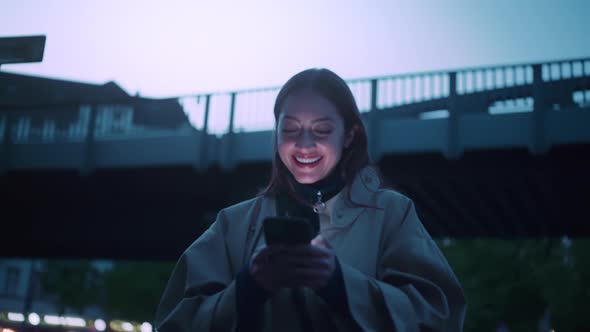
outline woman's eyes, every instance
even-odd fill
[[[300,130],[297,128],[283,128],[282,131],[283,133],[288,134],[295,134]]]
[[[319,136],[326,136],[331,134],[332,132],[332,128],[326,128],[313,128],[312,131],[313,134]],[[298,135],[301,129],[299,128],[294,128],[286,127],[281,130],[283,134],[290,135]]]
[[[324,127],[320,128],[315,128],[313,129],[314,133],[321,135],[327,135],[331,133],[332,132],[332,128],[327,127]]]

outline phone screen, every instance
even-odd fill
[[[264,234],[267,245],[278,244],[285,244],[289,245],[302,244],[309,244],[311,240],[318,234],[314,234],[314,228],[309,220],[305,218],[295,217],[269,217],[264,220]]]

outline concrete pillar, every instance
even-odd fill
[[[93,171],[95,167],[95,146],[94,139],[96,122],[97,114],[97,105],[90,105],[90,114],[86,134],[85,144],[83,152],[83,156],[79,171],[80,176],[86,176],[90,175]]]
[[[11,153],[13,144],[12,140],[11,131],[12,124],[15,118],[14,111],[4,113],[4,126],[3,139],[0,145],[0,175],[6,174],[11,167]]]
[[[235,168],[235,162],[233,154],[234,150],[234,126],[235,110],[235,106],[236,92],[231,93],[230,113],[229,126],[228,131],[221,139],[221,155],[222,157],[220,161],[222,168],[228,170]]]
[[[379,116],[379,112],[377,108],[377,79],[371,79],[371,89],[370,110],[368,114],[368,121],[369,125],[367,130],[369,150],[369,156],[373,162],[377,162],[381,156],[380,145],[380,131]]]
[[[545,153],[548,151],[548,147],[545,136],[545,117],[550,108],[550,104],[546,95],[549,91],[544,91],[544,83],[542,77],[542,64],[535,64],[533,67],[533,95],[534,103],[533,112],[531,118],[532,123],[531,125],[532,131],[531,140],[529,148],[531,153],[537,155]]]
[[[206,170],[209,165],[209,145],[208,126],[210,107],[210,101],[211,95],[207,95],[205,98],[205,103],[204,118],[203,127],[201,132],[196,132],[198,136],[196,137],[198,144],[198,150],[195,156],[194,166],[196,170],[202,171]]]
[[[459,120],[462,112],[459,101],[459,96],[457,95],[456,72],[449,72],[449,86],[448,109],[449,113],[448,122],[448,135],[447,146],[444,154],[447,159],[458,159],[461,157],[462,151],[459,132]]]

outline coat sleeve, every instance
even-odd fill
[[[401,331],[462,331],[466,305],[462,289],[457,279],[446,260],[419,220],[412,201],[404,197],[404,201],[397,199],[396,203],[402,202],[405,208],[386,209],[384,216],[384,229],[382,233],[376,278],[373,278],[346,264],[342,264],[342,272],[351,313],[354,319],[364,331],[390,330]]]
[[[161,332],[194,331],[229,331],[235,328],[236,317],[235,302],[235,287],[234,272],[229,260],[224,233],[225,221],[222,209],[215,221],[182,255],[177,262],[163,294],[156,312],[155,325],[156,329]]]

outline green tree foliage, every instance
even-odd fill
[[[100,279],[98,273],[92,266],[90,261],[76,260],[58,260],[54,261],[48,261],[44,272],[40,274],[40,282],[44,292],[54,296],[57,304],[60,316],[65,314],[67,308],[81,314],[86,307],[95,303],[99,292]]]
[[[437,241],[462,284],[469,304],[464,331],[494,331],[500,322],[506,322],[511,332],[526,331],[537,331],[538,322],[548,309],[552,327],[559,332],[590,331],[590,316],[586,307],[590,300],[590,239],[575,239],[570,242],[559,239],[529,239],[509,240],[487,239],[463,239],[450,241]],[[109,319],[135,320],[139,322],[152,320],[161,295],[174,266],[173,262],[125,261],[115,262],[112,269],[101,275],[94,270],[89,261],[54,261],[47,264],[47,270],[42,276],[42,284],[46,292],[58,295],[58,302],[62,308],[69,307],[79,311],[89,304],[100,304]]]
[[[133,320],[140,322],[146,321],[151,322],[154,317],[156,308],[158,304],[174,265],[172,262],[121,261],[115,263],[113,269],[105,273],[104,278],[104,296],[103,309],[109,317],[114,318]]]
[[[537,331],[539,321],[548,308],[552,327],[557,331],[590,331],[590,321],[586,306],[590,301],[590,289],[588,283],[590,279],[590,241],[586,239],[574,240],[570,243],[556,239],[501,240],[488,239],[453,240],[450,245],[443,245],[443,241],[438,242],[462,284],[468,301],[468,309],[464,331],[494,331],[499,322],[505,322],[512,331]]]

